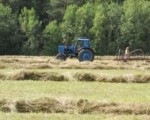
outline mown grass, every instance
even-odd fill
[[[67,59],[67,61],[64,61],[64,62],[56,60],[54,57],[47,57],[43,56],[39,57],[27,56],[1,56],[0,59],[0,69],[12,68],[16,68],[18,69],[22,68],[35,69],[51,69],[55,68],[68,69],[110,69],[137,69],[148,70],[150,69],[149,64],[150,66],[150,61],[148,60],[138,61],[131,61],[125,62],[121,61],[117,61],[113,60],[110,56],[111,59],[105,59],[104,60],[105,56],[100,58],[102,59],[97,59],[93,61],[95,62],[81,62],[81,63],[76,59]],[[113,58],[115,58],[114,56]]]
[[[44,56],[40,57],[30,56],[0,56],[0,101],[1,106],[0,111],[9,112],[21,112],[22,108],[25,112],[27,108],[32,108],[27,111],[36,112],[43,112],[45,109],[50,110],[46,107],[49,106],[51,111],[51,104],[46,102],[46,103],[41,101],[44,98],[51,98],[55,100],[61,101],[61,103],[68,101],[84,101],[88,101],[86,104],[84,103],[80,105],[86,105],[83,110],[79,111],[79,112],[90,113],[91,110],[95,109],[95,111],[102,111],[99,113],[105,113],[100,115],[96,114],[89,114],[79,115],[78,113],[70,114],[55,114],[54,113],[50,114],[41,113],[37,114],[33,113],[26,114],[8,113],[9,114],[0,113],[0,119],[13,120],[27,119],[34,120],[34,119],[39,120],[50,120],[48,119],[57,120],[86,120],[100,120],[98,119],[107,120],[127,120],[131,119],[136,120],[146,120],[150,119],[148,115],[149,115],[150,88],[150,60],[136,61],[130,61],[126,62],[120,61],[113,61],[114,57],[96,57],[94,62],[80,62],[76,59],[69,59],[63,62],[55,60],[54,57],[48,57]],[[105,102],[108,107],[101,108]],[[118,113],[117,115],[107,114],[109,113]],[[39,106],[39,100],[42,106]],[[70,103],[65,103],[67,106]],[[98,101],[102,104],[97,104]],[[138,114],[145,114],[143,116]],[[137,114],[139,115],[131,115],[132,114]],[[105,82],[111,82],[109,83],[103,83]],[[129,113],[130,115],[125,115]],[[120,114],[125,114],[123,115],[118,115]],[[111,106],[111,102],[113,106]],[[55,105],[53,104],[55,109]],[[96,106],[92,106],[96,104]],[[88,82],[93,81],[95,82]]]
[[[141,103],[149,103],[150,99],[150,84],[134,84],[112,83],[86,82],[60,82],[40,81],[0,81],[0,94],[1,98],[7,99],[12,101],[15,100],[21,100],[19,99],[28,100],[43,97],[50,97],[60,99],[71,99],[76,100],[83,99],[94,100],[104,102],[114,102]]]
[[[65,70],[59,69],[35,69],[37,70],[31,69],[9,69],[5,69],[0,71],[0,80],[25,80],[50,81],[96,81],[103,82],[122,83],[149,83],[150,81],[150,75],[148,70],[129,70],[131,71],[125,70],[96,70],[94,69],[90,70],[82,69],[84,70],[78,69],[80,70],[75,69],[73,70],[63,69]]]
[[[90,115],[86,114],[82,115],[78,114],[48,114],[44,113],[46,114],[41,113],[35,114],[37,113],[20,114],[16,113],[0,113],[0,120],[149,120],[150,118],[150,116],[146,115],[118,115],[108,114],[110,115],[102,114],[98,114]]]
[[[62,69],[58,68],[50,69],[21,69],[23,68],[18,69],[14,69],[8,68],[10,69],[2,69],[1,68],[0,73],[6,74],[10,74],[18,72],[22,70],[28,71],[31,72],[49,72],[47,73],[52,72],[63,73],[67,73],[69,72],[71,74],[78,73],[76,72],[81,73],[86,73],[84,72],[88,73],[87,72],[95,74],[100,74],[111,75],[109,76],[114,75],[118,75],[133,74],[149,74],[150,72],[150,70],[145,70],[131,69],[132,70],[126,69],[109,69],[111,70],[105,69]]]
[[[3,80],[8,80],[12,79],[17,80],[43,80],[62,81],[66,81],[66,80],[70,81],[74,80],[81,81],[91,81],[110,82],[114,82],[118,83],[122,82],[129,83],[149,83],[150,81],[150,69],[149,71],[150,62],[146,60],[140,61],[130,61],[126,62],[118,61],[113,60],[114,57],[110,57],[108,60],[109,57],[105,57],[105,56],[100,59],[97,59],[93,62],[78,62],[78,60],[74,59],[67,59],[69,60],[63,62],[57,60],[53,58],[55,57],[49,57],[41,56],[43,57],[29,56],[3,56],[1,57],[0,58],[0,79]]]

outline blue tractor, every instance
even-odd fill
[[[74,58],[72,57],[77,57],[80,62],[85,61],[93,61],[94,59],[94,52],[92,48],[90,46],[90,40],[86,38],[78,38],[76,44],[72,45],[58,46],[58,53],[56,57],[56,59],[62,60],[66,60],[67,57]]]

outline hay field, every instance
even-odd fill
[[[91,120],[95,119],[118,120],[120,119],[125,120],[129,120],[133,119],[138,120],[146,120],[150,119],[149,115],[150,115],[150,60],[132,61],[125,62],[121,61],[115,61],[113,56],[104,56],[106,57],[97,56],[94,62],[80,62],[76,59],[69,59],[66,61],[57,61],[54,57],[40,56],[0,56],[0,112],[0,119],[13,120],[21,119],[40,120],[40,119],[45,120],[53,118],[53,120]]]
[[[12,114],[6,113],[0,113],[0,120],[149,120],[150,118],[150,116],[146,115],[138,115],[140,116],[132,115],[120,115],[106,114],[108,115],[103,114],[97,115],[99,114],[90,115],[84,114],[86,115],[74,114],[55,114],[37,113],[39,114],[35,113],[30,113],[26,114],[25,112],[25,114],[11,113]]]

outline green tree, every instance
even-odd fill
[[[150,11],[150,3],[149,1],[141,0],[127,0],[124,4],[124,13],[125,13],[122,17],[121,33],[122,35],[120,40],[122,43],[123,44],[127,46],[128,45],[134,49],[141,48],[148,52],[149,51],[150,53],[150,40],[149,42],[150,36]]]
[[[94,19],[94,23],[92,28],[91,31],[95,37],[95,48],[97,53],[100,54],[114,54],[116,52],[117,46],[117,40],[120,35],[120,30],[121,18],[120,20],[122,13],[122,7],[115,3],[110,3],[112,4],[101,4],[97,6],[96,14]]]
[[[42,30],[46,28],[44,27],[49,23],[49,19],[50,19],[48,15],[48,11],[51,10],[52,6],[51,5],[51,0],[31,0],[32,2],[33,8],[35,9],[36,13],[36,14],[39,18],[39,19],[42,23]],[[61,16],[56,16],[59,17]]]
[[[77,5],[71,5],[69,6],[68,6],[65,12],[63,20],[64,20],[61,25],[61,29],[63,38],[65,42],[74,40],[75,36],[76,36],[76,32],[77,32],[75,27],[76,23],[75,18],[76,20],[76,12],[78,8]]]
[[[48,24],[43,32],[43,49],[41,53],[41,54],[48,55],[55,55],[57,54],[58,46],[62,41],[61,33],[60,28],[58,25],[59,24],[55,21],[53,21]]]
[[[64,14],[64,13],[66,9],[69,4],[69,0],[51,0],[50,3],[50,7],[48,11],[47,9],[47,13],[50,21],[52,21],[57,20],[59,24],[61,21],[62,23],[62,21]]]
[[[95,0],[96,5],[97,4],[104,3],[121,3],[121,4],[126,0]]]
[[[16,16],[11,14],[11,12],[12,12],[10,7],[6,7],[1,4],[0,5],[0,53],[1,55],[8,54],[19,54],[20,44],[19,35],[17,35],[18,30],[17,27],[16,20]]]
[[[6,5],[10,7],[11,7],[13,13],[18,13],[16,14],[20,13],[22,8],[24,7],[31,8],[32,6],[31,0],[1,0],[0,2],[4,5]]]
[[[93,19],[95,14],[94,12],[95,10],[93,4],[89,3],[86,4],[78,9],[76,13],[76,30],[77,34],[76,32],[76,37],[81,37],[79,36],[83,37],[86,37],[91,38],[90,29],[92,28],[93,24]]]
[[[28,9],[34,8],[37,16],[38,16],[40,21],[42,21],[42,26],[43,30],[45,27],[49,22],[48,13],[47,13],[50,8],[51,10],[51,4],[50,0],[2,0],[2,3],[5,5],[7,5],[11,7],[12,8],[12,12],[18,15],[20,14],[22,9],[25,7]]]
[[[34,9],[33,8],[31,9],[27,9],[26,7],[24,8],[23,8],[20,15],[19,20],[21,26],[21,30],[25,33],[27,39],[26,40],[24,44],[23,49],[24,53],[33,54],[38,54],[39,50],[39,38],[40,40],[39,34],[40,36],[39,32],[40,34],[39,28],[40,30],[40,24],[41,26],[39,19],[38,21],[38,17],[37,17]]]
[[[94,39],[95,39],[94,47],[96,52],[96,53],[101,54],[105,52],[107,43],[106,43],[105,39],[104,32],[103,32],[105,28],[105,24],[104,26],[106,19],[105,10],[102,4],[101,4],[97,6],[95,17],[93,21],[94,22],[93,24],[93,28],[92,26],[91,31],[95,37]],[[105,49],[104,47],[105,45]]]

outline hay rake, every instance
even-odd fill
[[[142,49],[137,49],[130,52],[129,51],[129,55],[130,56],[126,57],[124,51],[121,49],[119,49],[119,51],[117,55],[116,56],[115,60],[121,61],[121,60],[126,62],[128,60],[150,60],[150,57],[147,55],[145,53]]]

